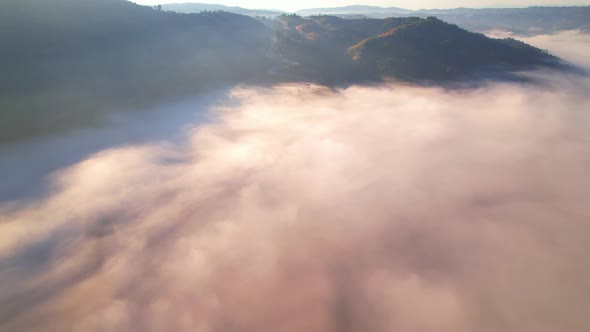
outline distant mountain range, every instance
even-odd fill
[[[312,15],[331,15],[354,14],[379,13],[385,13],[395,15],[412,13],[414,11],[396,7],[381,7],[377,6],[355,5],[350,5],[348,6],[337,7],[327,8],[317,8],[305,9],[297,11],[296,14],[305,16]]]
[[[498,29],[508,30],[521,35],[544,33],[551,33],[557,31],[575,29],[590,32],[590,6],[582,7],[543,7],[475,9],[470,8],[410,10],[396,7],[387,7],[356,5],[327,8],[315,8],[299,10],[295,13],[302,16],[325,15],[333,15],[346,18],[371,18],[408,17],[412,16],[425,18],[429,16],[435,16],[447,22],[456,24],[463,28],[473,31],[482,32]],[[162,4],[164,10],[174,11],[184,13],[195,13],[205,11],[225,11],[248,16],[274,18],[285,13],[277,10],[264,10],[208,4],[194,3]]]
[[[171,4],[162,4],[162,10],[173,11],[181,13],[197,13],[205,11],[223,11],[243,15],[254,17],[266,17],[273,18],[285,13],[285,12],[277,10],[257,9],[250,9],[234,6],[228,6],[216,4],[196,3],[175,3]]]
[[[408,81],[451,81],[480,78],[486,76],[494,76],[513,71],[538,67],[550,67],[557,68],[561,65],[558,59],[544,51],[513,39],[493,39],[481,34],[471,32],[433,17],[426,18],[410,17],[379,19],[344,19],[333,16],[320,16],[304,17],[293,15],[285,15],[278,18],[275,28],[275,53],[283,62],[283,67],[274,71],[296,79],[317,81],[327,84],[337,84],[349,81],[375,80],[385,76]]]

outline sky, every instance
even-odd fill
[[[446,1],[436,0],[417,0],[413,1],[379,0],[310,0],[287,1],[263,0],[205,0],[201,1],[179,0],[137,0],[136,2],[141,4],[152,5],[168,3],[189,2],[193,2],[212,3],[250,8],[263,9],[279,9],[288,11],[292,11],[309,8],[333,7],[357,4],[382,6],[385,7],[399,7],[409,9],[419,9],[469,7],[477,8],[488,7],[510,7],[533,6],[577,5],[590,5],[590,0],[515,0],[511,1],[507,0],[450,0]]]

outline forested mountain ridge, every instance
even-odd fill
[[[291,79],[313,80],[325,84],[337,84],[346,82],[375,79],[373,75],[354,63],[347,52],[348,48],[363,40],[412,21],[418,18],[399,18],[347,20],[332,16],[317,16],[306,18],[295,15],[283,15],[277,19],[273,30],[275,34],[274,45],[278,58],[283,61],[283,67],[276,71]]]
[[[430,17],[397,27],[378,36],[369,38],[350,48],[348,52],[353,57],[354,61],[366,67],[368,71],[404,79],[427,79],[440,80],[470,77],[483,70],[494,70],[499,71],[505,70],[525,69],[537,66],[556,66],[558,59],[544,51],[513,39],[494,39],[478,33],[469,32],[454,25],[446,23],[434,17]]]
[[[412,17],[377,19],[344,19],[333,16],[302,17],[295,15],[283,15],[274,20],[260,19],[224,12],[204,12],[197,14],[181,14],[138,5],[124,0],[3,0],[0,7],[0,144],[77,127],[100,125],[106,112],[114,110],[140,109],[150,104],[179,96],[190,95],[218,87],[244,83],[299,81],[312,81],[330,85],[357,83],[363,81],[378,81],[385,76],[411,81],[429,80],[436,81],[473,78],[482,70],[508,71],[536,66],[555,67],[559,60],[542,51],[514,40],[496,40],[466,31],[437,19]]]
[[[172,11],[182,13],[197,13],[205,11],[223,11],[243,15],[255,17],[265,17],[272,18],[284,14],[282,11],[266,9],[251,9],[234,6],[227,6],[218,4],[196,3],[171,3],[161,5],[162,10]]]
[[[139,70],[156,70],[166,66],[174,65],[171,61],[197,62],[199,56],[205,56],[212,52],[221,57],[211,57],[206,59],[215,63],[224,60],[235,60],[237,65],[244,59],[238,59],[234,52],[225,52],[225,50],[242,50],[244,58],[266,50],[270,33],[261,23],[247,17],[223,12],[192,14],[180,14],[157,11],[151,8],[120,0],[55,0],[50,2],[41,0],[8,0],[0,4],[0,36],[3,46],[2,63],[5,75],[14,75],[8,82],[2,80],[6,88],[23,89],[16,82],[26,80],[29,87],[32,82],[22,73],[32,73],[31,66],[42,68],[34,72],[37,85],[46,79],[53,80],[65,74],[79,74],[75,67],[80,64],[87,70],[104,66],[109,71],[119,64],[125,67],[120,69],[131,70],[130,66],[137,66]],[[61,62],[68,61],[67,67],[50,68],[54,61]],[[249,69],[240,65],[233,69]],[[24,70],[11,70],[16,67]],[[202,68],[211,67],[210,63]],[[225,66],[216,69],[223,70]],[[158,73],[165,76],[164,72]]]
[[[396,7],[381,7],[377,6],[357,5],[350,5],[346,6],[327,8],[313,8],[298,10],[296,14],[305,16],[308,15],[329,15],[348,14],[346,13],[355,14],[359,14],[377,12],[391,14],[395,15],[404,14],[408,14],[414,11]]]
[[[270,46],[272,33],[265,25],[249,17],[223,12],[211,12],[196,14],[182,14],[167,12],[121,0],[5,0],[0,3],[0,39],[2,46],[0,57],[0,142],[7,141],[81,125],[90,125],[99,121],[104,110],[141,107],[154,101],[185,94],[191,94],[223,85],[246,81],[264,75],[269,64],[266,54]]]
[[[560,60],[544,51],[513,39],[493,39],[478,33],[473,33],[433,17],[426,18],[408,17],[380,19],[344,19],[333,16],[322,16],[302,17],[294,15],[286,15],[279,18],[275,31],[276,50],[282,57],[288,59],[282,71],[287,75],[327,83],[342,82],[348,80],[373,80],[386,76],[404,80],[417,81],[421,80],[442,81],[456,79],[473,79],[486,72],[507,72],[540,66],[556,68],[560,65]]]
[[[372,6],[346,6],[342,7],[307,9],[298,11],[297,14],[304,15],[337,15],[348,18],[385,18],[393,16],[401,17],[410,16],[425,18],[429,16],[435,16],[447,22],[455,24],[471,31],[484,32],[497,29],[503,29],[522,35],[530,34],[549,33],[565,30],[579,30],[590,33],[590,6],[570,6],[556,7],[542,6],[523,8],[471,8],[437,9],[408,10],[404,9]]]

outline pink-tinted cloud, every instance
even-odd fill
[[[404,332],[429,331],[584,332],[589,330],[590,274],[586,256],[590,249],[590,173],[590,102],[583,93],[590,85],[584,78],[552,78],[544,86],[496,83],[475,90],[447,91],[442,89],[394,85],[340,89],[295,84],[266,88],[245,87],[233,89],[234,102],[217,111],[218,120],[194,130],[183,145],[169,143],[137,145],[103,151],[52,176],[53,190],[44,199],[11,203],[0,208],[0,331],[195,331],[202,332],[297,331],[393,331]]]

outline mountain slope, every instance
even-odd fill
[[[539,7],[517,8],[477,9],[459,8],[461,9],[443,10],[436,11],[430,10],[417,11],[414,15],[425,16],[434,15],[448,22],[453,23],[470,30],[483,32],[495,29],[500,29],[509,30],[516,33],[524,35],[529,34],[546,34],[564,30],[581,30],[586,32],[590,32],[590,6],[583,7]]]
[[[550,33],[563,30],[578,30],[590,32],[590,6],[539,7],[517,8],[469,8],[409,10],[398,8],[385,8],[374,6],[346,6],[341,7],[310,9],[301,10],[296,13],[304,16],[323,14],[338,15],[349,18],[359,18],[363,17],[380,19],[395,16],[412,16],[424,18],[435,16],[447,22],[459,25],[461,27],[472,31],[485,32],[490,30],[499,29],[509,30],[519,34],[529,34]]]
[[[303,80],[335,85],[378,80],[385,76],[408,80],[445,80],[477,77],[481,72],[493,70],[503,72],[535,66],[555,67],[558,60],[540,50],[514,40],[495,40],[463,30],[434,18],[407,17],[380,19],[344,19],[333,16],[302,17],[295,15],[282,15],[275,20],[257,20],[250,17],[224,12],[205,12],[197,14],[185,14],[163,11],[121,0],[5,0],[0,3],[0,73],[0,143],[77,127],[100,125],[107,111],[126,109],[139,109],[149,104],[222,86],[246,82]]]
[[[274,45],[278,58],[283,59],[286,65],[280,71],[291,79],[313,80],[326,84],[330,84],[369,79],[369,73],[363,68],[355,65],[346,50],[363,40],[399,26],[419,19],[417,18],[400,18],[351,20],[330,16],[316,16],[304,18],[296,15],[286,15],[279,17],[274,28],[275,34]]]
[[[538,66],[552,66],[557,64],[557,59],[541,50],[512,39],[493,39],[477,33],[472,33],[433,17],[431,17],[401,26],[375,37],[369,38],[350,48],[349,53],[357,63],[376,73],[407,79],[427,79],[442,80],[472,76],[482,70],[513,70]]]
[[[280,57],[288,64],[283,69],[283,73],[293,78],[312,80],[327,84],[363,80],[373,80],[385,76],[406,80],[430,80],[441,81],[466,78],[472,79],[483,73],[504,73],[536,66],[553,67],[558,66],[558,59],[536,48],[512,39],[492,39],[480,34],[467,31],[433,17],[425,19],[414,17],[379,19],[344,19],[332,16],[314,16],[305,18],[293,15],[280,17],[275,30],[275,47]]]
[[[270,45],[271,31],[261,23],[249,17],[226,13],[179,14],[159,11],[122,0],[5,0],[0,3],[0,39],[3,50],[0,57],[0,143],[33,135],[49,133],[81,125],[92,125],[100,122],[105,111],[124,108],[135,108],[170,97],[197,92],[258,77],[266,71],[267,61],[265,55]]]
[[[161,5],[163,10],[172,11],[180,13],[199,13],[205,11],[223,11],[243,15],[255,17],[275,17],[284,13],[277,10],[254,9],[250,9],[234,6],[228,6],[216,4],[196,3],[172,3],[170,4],[165,4]]]

